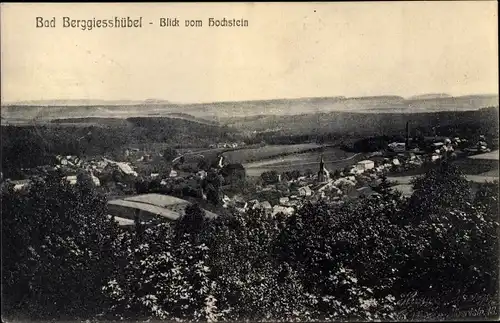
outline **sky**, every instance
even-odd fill
[[[92,99],[99,100],[133,100],[160,99],[183,103],[308,97],[398,95],[406,97],[426,93],[447,93],[453,95],[498,93],[497,1],[492,1],[428,2],[288,3],[195,3],[92,4],[88,3],[56,4],[1,3],[1,101]],[[78,19],[110,19],[116,16],[143,17],[145,26],[141,29],[94,29],[90,31],[62,27],[62,16]],[[161,17],[179,18],[182,26],[185,19],[202,19],[205,26],[198,28],[160,28],[158,22]],[[209,28],[206,21],[211,18],[247,18],[249,27]],[[48,18],[56,17],[57,28],[35,28],[37,16]]]

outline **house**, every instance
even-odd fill
[[[356,183],[356,179],[355,176],[348,176],[346,177],[345,178],[345,179],[354,183]]]
[[[440,159],[442,157],[438,154],[436,153],[433,153],[432,157],[431,155],[431,161],[434,162]]]
[[[66,176],[65,178],[71,185],[75,185],[77,182],[77,177],[76,175],[72,175],[70,176]]]
[[[225,202],[229,203],[231,200],[227,195],[224,195],[222,199],[223,202]]]
[[[30,180],[14,180],[10,183],[14,185],[14,191],[18,191],[26,187],[30,184]]]
[[[115,220],[113,221],[117,222],[118,226],[123,227],[131,226],[135,225],[135,221],[131,219],[123,218],[115,216],[109,215],[108,216],[109,218]]]
[[[248,210],[248,203],[244,201],[234,201],[234,205],[237,211],[242,213]]]
[[[287,197],[281,197],[279,200],[280,205],[287,205],[289,201],[289,198]]]
[[[95,186],[100,186],[101,183],[100,182],[99,178],[97,177],[92,173],[91,174],[91,178]]]
[[[444,147],[444,143],[442,142],[436,142],[432,144],[432,147],[435,149],[440,149],[443,145]]]
[[[169,175],[169,177],[174,178],[172,177],[177,177],[178,175],[177,171],[173,170],[172,169]]]
[[[250,209],[255,209],[259,207],[260,205],[259,201],[257,199],[253,199],[253,200],[248,201],[248,206],[246,206]]]
[[[388,150],[395,152],[402,152],[406,151],[406,143],[398,142],[393,142],[388,145]]]
[[[107,166],[109,164],[117,166],[119,170],[123,173],[127,175],[131,175],[137,177],[138,175],[132,168],[128,163],[114,161],[104,158],[103,159]]]
[[[272,206],[271,205],[268,201],[265,201],[260,203],[260,207],[267,211],[271,211],[272,210]]]
[[[201,170],[197,172],[196,175],[200,180],[201,178],[201,180],[206,178],[207,174],[207,172],[203,170]]]
[[[372,169],[375,167],[375,163],[371,160],[364,160],[359,162],[358,161],[357,166],[356,164],[358,170],[366,171],[367,170]]]
[[[395,166],[400,166],[401,164],[399,160],[400,159],[395,158],[392,160],[392,164]]]
[[[299,191],[299,195],[302,196],[311,196],[312,194],[312,190],[307,186],[302,186],[304,187],[300,187],[298,191]]]
[[[276,214],[282,213],[288,216],[293,215],[293,214],[295,211],[295,209],[291,207],[285,207],[276,205],[273,207],[272,214],[273,216],[278,215]]]

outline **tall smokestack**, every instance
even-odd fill
[[[409,121],[407,121],[406,124],[406,132],[405,149],[408,150],[409,148],[409,140],[410,134],[409,125]]]

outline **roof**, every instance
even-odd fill
[[[157,194],[146,194],[130,197],[125,198],[122,200],[128,201],[145,203],[153,205],[162,207],[180,204],[190,204],[188,201],[175,197],[167,195]]]
[[[494,160],[498,161],[499,159],[499,150],[495,150],[490,152],[489,152],[472,156],[470,156],[467,158],[473,159],[490,160]]]
[[[118,224],[118,225],[122,226],[135,225],[135,221],[134,220],[118,217],[115,216],[114,219]],[[112,216],[108,216],[111,217],[112,219]]]
[[[186,206],[191,205],[189,201],[168,195],[156,194],[144,194],[110,201],[108,204],[132,208],[141,210],[161,216],[171,220],[175,220],[184,215]],[[208,218],[214,218],[218,216],[217,214],[204,210],[205,213]]]
[[[271,204],[267,201],[263,201],[265,202],[261,202],[260,205],[261,207],[268,208],[272,208]]]
[[[362,160],[364,161],[359,161],[358,164],[368,164],[375,163],[373,161],[369,160]]]
[[[29,179],[26,179],[22,180],[11,180],[10,182],[15,185],[25,185],[30,183],[30,180]]]
[[[126,207],[140,210],[144,211],[166,218],[170,220],[177,220],[182,214],[163,208],[163,207],[156,206],[149,204],[124,200],[114,200],[108,202],[108,204]]]

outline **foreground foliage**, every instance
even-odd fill
[[[322,203],[306,205],[291,217],[269,217],[264,212],[255,210],[242,215],[225,216],[209,221],[204,218],[202,210],[194,204],[178,223],[145,227],[139,224],[132,231],[120,231],[106,215],[105,202],[89,184],[75,187],[63,183],[57,176],[37,181],[29,192],[16,192],[9,188],[2,189],[2,232],[4,313],[14,317],[23,314],[30,319],[49,318],[70,318],[191,320],[214,321],[247,319],[253,321],[286,320],[383,320],[417,318],[450,318],[464,312],[472,302],[478,315],[497,315],[498,279],[498,183],[484,184],[473,195],[470,185],[453,166],[443,165],[414,180],[414,194],[409,200],[393,192],[383,180],[376,198],[364,198],[339,206]]]

